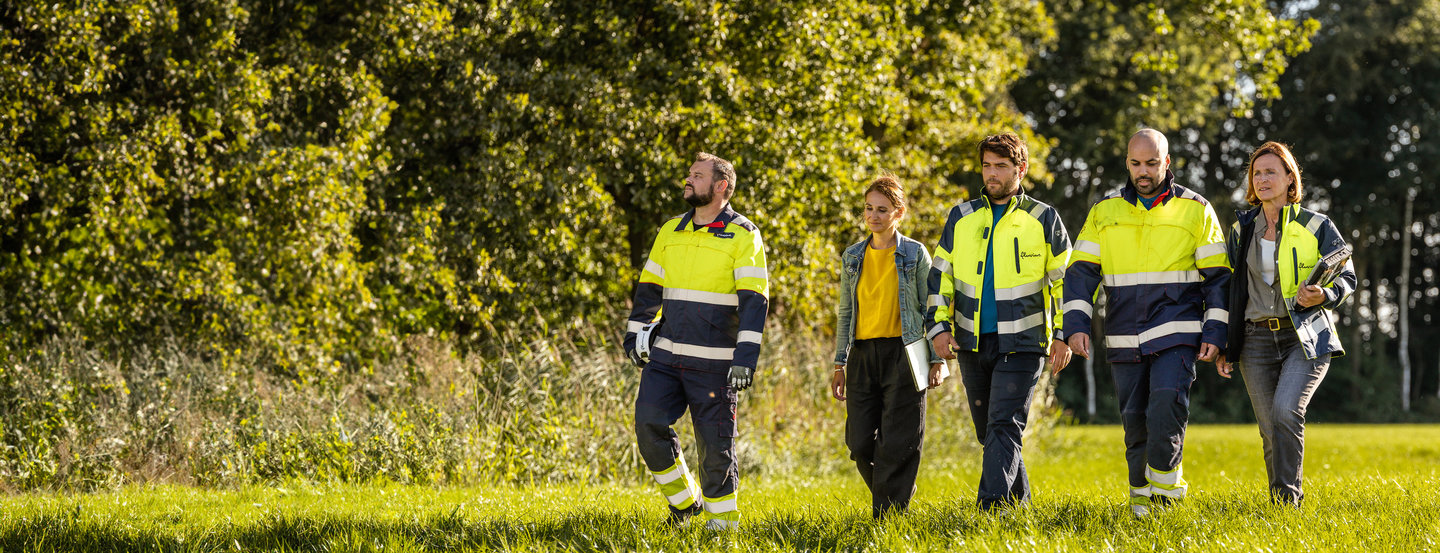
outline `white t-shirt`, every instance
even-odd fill
[[[1266,285],[1273,285],[1276,277],[1276,242],[1272,240],[1267,240],[1262,237],[1260,240],[1261,254],[1260,258],[1261,260],[1260,271]]]

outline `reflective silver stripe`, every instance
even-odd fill
[[[1105,338],[1106,348],[1139,348],[1139,337],[1135,335],[1107,335]]]
[[[626,329],[627,333],[637,333],[641,331],[646,323],[632,320],[627,322],[627,327]]]
[[[1083,313],[1088,317],[1093,318],[1093,307],[1091,303],[1083,300],[1072,300],[1063,304],[1062,309],[1067,312],[1076,311]]]
[[[928,296],[927,307],[936,307],[943,308],[948,306],[948,302],[944,296],[937,294],[932,294]]]
[[[1099,244],[1097,243],[1085,240],[1077,240],[1074,246],[1074,249],[1097,257],[1101,256],[1101,249]]]
[[[1053,282],[1062,280],[1066,270],[1062,267],[1049,271],[1046,275],[1049,281]]]
[[[997,322],[997,331],[1002,334],[1018,334],[1034,327],[1039,326],[1044,324],[1045,320],[1043,312],[1025,317],[1018,321],[1001,321]]]
[[[1200,272],[1193,270],[1185,271],[1169,271],[1108,275],[1104,275],[1104,285],[1111,286],[1159,285],[1164,284],[1193,283],[1202,281]]]
[[[664,300],[679,300],[734,307],[738,306],[738,295],[734,293],[721,293],[673,288],[665,288],[663,295]]]
[[[768,268],[760,267],[747,266],[734,269],[734,278],[737,280],[744,278],[759,278],[764,279],[768,278]]]
[[[1046,212],[1047,206],[1037,204],[1031,208],[1028,212],[1037,220],[1041,219],[1042,215]]]
[[[677,506],[677,507],[687,500],[693,497],[690,489],[687,486],[687,488],[676,494],[675,495],[667,496],[667,501],[673,506]]]
[[[762,340],[762,333],[754,331],[739,331],[737,335],[737,343],[749,343],[760,344]]]
[[[944,326],[940,324],[936,324],[930,328],[927,334],[927,339],[932,339],[937,335],[942,332],[944,332]]]
[[[959,327],[961,329],[974,333],[974,321],[957,312],[955,318],[952,322],[953,326]]]
[[[941,273],[953,275],[951,263],[946,259],[937,256],[932,262],[932,266],[940,271]]]
[[[734,357],[734,348],[709,347],[687,344],[675,343],[666,338],[661,338],[656,341],[654,348],[668,351],[674,354],[706,359],[725,361],[731,361]]]
[[[998,301],[1012,301],[1031,296],[1037,294],[1043,290],[1043,284],[1040,280],[1018,286],[1007,288],[999,288],[995,289],[995,299]]]
[[[1195,259],[1200,260],[1219,254],[1224,254],[1226,249],[1224,243],[1214,243],[1199,246],[1195,252]]]
[[[1206,320],[1209,321],[1228,322],[1229,315],[1228,310],[1217,308],[1211,308],[1206,310]]]
[[[1130,487],[1130,497],[1143,497],[1148,498],[1152,496],[1151,487],[1147,485],[1148,486],[1136,487]]]
[[[731,496],[730,499],[722,501],[716,501],[709,498],[704,499],[705,510],[710,513],[715,514],[725,513],[735,511],[738,505],[736,497]]]
[[[1139,338],[1141,343],[1148,342],[1152,340],[1178,333],[1201,333],[1204,324],[1200,321],[1172,321],[1141,332]]]
[[[653,274],[664,280],[665,274],[664,268],[652,260],[647,259],[644,270]]]
[[[685,476],[686,471],[684,466],[678,463],[669,470],[669,471],[661,473],[652,473],[657,483],[661,485],[667,484]]]
[[[1167,473],[1159,471],[1147,465],[1145,473],[1146,479],[1155,484],[1170,487],[1174,487],[1182,482],[1182,467],[1178,466],[1172,471]]]
[[[978,298],[977,288],[973,285],[957,279],[954,282],[954,287],[957,292],[969,298]]]
[[[966,216],[974,212],[973,208],[969,202],[963,202],[965,203],[956,204],[960,211],[962,217]]]
[[[1309,222],[1306,226],[1306,228],[1312,235],[1316,234],[1323,223],[1324,219],[1319,216],[1313,216]]]

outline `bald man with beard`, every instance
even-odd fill
[[[1105,347],[1122,413],[1132,512],[1137,517],[1148,515],[1150,507],[1185,498],[1188,486],[1182,475],[1182,454],[1196,359],[1213,361],[1225,340],[1228,320],[1226,287],[1230,274],[1223,231],[1211,205],[1198,194],[1174,182],[1166,137],[1154,129],[1143,129],[1130,138],[1126,161],[1130,182],[1093,206],[1072,250],[1071,263],[1065,275],[1064,330],[1073,353],[1088,358],[1091,354],[1091,325],[1097,289],[1103,282],[1107,298]]]

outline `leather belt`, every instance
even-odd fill
[[[1268,318],[1255,321],[1245,321],[1248,325],[1256,327],[1265,328],[1272,331],[1277,331],[1283,329],[1293,328],[1293,322],[1288,318]]]

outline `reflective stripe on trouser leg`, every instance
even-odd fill
[[[1135,505],[1147,506],[1151,503],[1152,489],[1150,485],[1139,487],[1130,487],[1129,505]]]
[[[1131,486],[1129,499],[1128,503],[1131,514],[1137,517],[1143,517],[1148,516],[1151,503],[1153,489],[1150,485],[1144,486]]]
[[[683,457],[679,457],[675,465],[665,470],[651,473],[671,506],[681,510],[689,508],[699,494],[693,478],[688,471]]]
[[[738,510],[738,492],[719,498],[704,497],[703,501],[705,510],[710,519],[707,523],[707,527],[714,529],[727,529],[737,527],[740,520],[740,514]]]
[[[1182,465],[1177,465],[1173,470],[1166,472],[1150,466],[1146,466],[1146,478],[1151,483],[1150,487],[1153,492],[1171,499],[1183,499],[1189,484],[1182,478]]]

